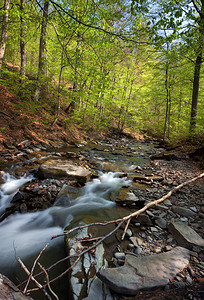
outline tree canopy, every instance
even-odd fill
[[[203,47],[204,41],[204,0],[155,0],[119,0],[115,1],[81,0],[34,0],[30,1],[22,0],[0,0],[1,8],[0,12],[2,32],[1,37],[1,52],[3,64],[1,69],[2,79],[7,72],[7,62],[20,67],[19,75],[20,80],[16,87],[23,95],[22,102],[26,100],[25,94],[29,92],[29,96],[35,106],[45,105],[53,101],[53,119],[50,123],[55,124],[60,116],[61,109],[67,113],[66,124],[77,122],[81,127],[101,129],[115,127],[121,132],[126,128],[149,133],[161,137],[165,140],[199,135],[204,133],[203,119],[204,111]],[[5,84],[6,80],[0,79]]]

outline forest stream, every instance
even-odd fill
[[[0,155],[7,161],[1,170],[0,211],[0,273],[6,276],[18,285],[28,278],[16,259],[19,256],[30,271],[37,256],[47,243],[50,243],[39,260],[42,265],[47,268],[66,256],[72,243],[68,238],[63,236],[64,228],[69,229],[79,225],[114,220],[130,214],[144,206],[148,201],[152,201],[160,198],[176,186],[199,175],[201,171],[195,163],[186,157],[173,156],[168,159],[152,159],[155,154],[165,151],[157,143],[132,140],[125,138],[118,140],[108,139],[88,144],[73,144],[65,147],[53,148],[47,148],[43,146],[35,146],[28,141],[23,142],[19,148],[12,148]],[[121,239],[124,230],[124,226],[114,233],[103,242],[103,259],[106,267],[118,267],[124,264],[123,258],[119,257],[118,253],[131,253],[136,256],[140,257],[167,252],[179,245],[178,241],[168,229],[169,224],[173,221],[178,221],[187,224],[202,237],[204,237],[203,223],[204,213],[204,184],[202,179],[184,187],[174,194],[162,204],[151,208],[140,216],[131,221],[123,241]],[[91,288],[91,284],[87,284],[86,291],[82,293],[78,285],[79,281],[83,282],[83,278],[72,280],[67,274],[52,284],[52,288],[61,300],[70,299],[96,299],[94,295],[98,294],[98,299],[119,299],[123,297],[113,291],[106,293],[104,298],[104,288],[97,287]],[[190,262],[185,269],[160,290],[188,287],[192,284],[200,282],[200,278],[204,278],[204,267],[202,247],[195,247],[190,250]],[[39,171],[39,166],[53,161],[57,164],[64,164],[71,163],[91,172],[86,181],[60,175],[49,175],[47,171],[42,175]],[[90,227],[88,231],[89,237],[104,236],[116,226],[112,224],[106,227],[94,226]],[[68,262],[64,261],[49,272],[50,280],[65,271],[68,267]],[[34,299],[47,299],[42,292],[33,292],[30,296]],[[96,251],[93,256],[100,261],[100,254]],[[37,265],[34,274],[41,271]],[[43,283],[44,275],[37,279]],[[63,235],[51,240],[52,236]],[[200,299],[199,292],[196,299]]]

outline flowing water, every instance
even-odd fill
[[[65,255],[63,244],[63,238],[55,239],[51,241],[49,237],[63,233],[64,228],[70,224],[76,218],[91,215],[97,215],[102,211],[107,210],[110,217],[117,213],[114,202],[110,200],[110,195],[116,194],[120,190],[122,186],[126,186],[132,184],[125,177],[121,178],[118,176],[122,173],[116,172],[111,172],[103,173],[107,162],[114,170],[127,171],[130,173],[133,168],[140,163],[140,165],[148,162],[147,153],[145,155],[143,151],[132,151],[133,155],[128,157],[125,154],[118,156],[97,149],[88,153],[91,160],[100,165],[100,177],[88,183],[81,190],[79,196],[66,206],[61,206],[56,202],[54,206],[42,211],[21,214],[17,213],[10,216],[0,223],[0,272],[5,275],[20,282],[24,277],[17,262],[16,257],[20,257],[25,262],[31,265],[35,258],[45,245],[49,242],[49,257],[44,257],[44,262],[48,266],[56,261]],[[18,179],[7,173],[3,175],[5,183],[1,185],[0,196],[0,214],[9,206],[13,197],[20,187],[35,179],[31,176],[25,176]],[[68,296],[61,296],[60,299],[68,299]],[[145,147],[146,152],[150,152],[150,148]],[[36,299],[41,299],[39,295]],[[62,268],[66,269],[65,264]],[[60,268],[59,272],[63,271]]]

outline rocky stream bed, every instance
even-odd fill
[[[119,141],[112,139],[108,139],[88,144],[72,144],[49,148],[41,145],[35,145],[28,140],[16,145],[5,145],[1,152],[1,204],[0,217],[1,243],[8,238],[6,230],[12,231],[9,226],[13,222],[16,230],[16,248],[18,253],[18,244],[17,235],[26,237],[25,232],[17,231],[18,223],[22,222],[19,228],[23,226],[29,229],[30,223],[40,230],[33,238],[34,246],[40,239],[43,245],[53,235],[58,234],[75,226],[121,218],[143,207],[148,203],[162,197],[176,186],[201,174],[202,170],[189,157],[178,154],[157,155],[166,152],[155,143],[141,142],[124,138]],[[69,286],[59,295],[59,299],[189,299],[199,300],[204,298],[204,238],[204,182],[202,178],[182,188],[162,203],[148,209],[137,217],[132,218],[123,240],[124,224],[95,249],[86,253],[81,261],[74,267],[70,276],[61,284]],[[75,235],[65,235],[66,252],[70,255],[88,249],[98,237],[103,237],[116,227],[115,223],[105,226],[95,225],[78,231]],[[16,273],[6,260],[0,262],[0,272],[13,280],[15,284],[19,284],[18,268]],[[9,285],[1,277],[0,294],[1,299],[20,299],[18,291],[13,292],[6,298],[2,286]],[[5,242],[5,246],[1,251],[14,256],[11,245]],[[43,246],[39,244],[32,257],[33,262]],[[18,256],[27,259],[28,253],[19,250]],[[42,296],[31,293],[32,299],[47,299]],[[55,249],[63,248],[62,242]],[[71,257],[69,264],[75,262]],[[65,262],[64,269],[69,265]],[[15,240],[11,235],[10,240]],[[56,299],[51,295],[51,299]]]

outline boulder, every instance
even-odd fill
[[[204,238],[203,240],[197,232],[196,232],[184,222],[171,222],[169,225],[168,229],[176,240],[179,245],[185,247],[189,249],[193,249],[193,247],[204,247]]]
[[[1,274],[0,275],[0,299],[5,300],[31,300],[33,299],[22,294],[16,286],[5,276]]]
[[[77,180],[77,182],[81,183],[85,183],[89,180],[91,176],[91,172],[90,170],[86,168],[71,162],[69,162],[65,160],[61,160],[57,159],[59,160],[49,160],[42,164],[39,168],[37,174],[38,178],[42,179],[49,178],[64,178]]]
[[[126,256],[125,265],[121,267],[115,268],[109,268],[100,270],[97,275],[103,282],[107,284],[109,288],[118,293],[123,294],[130,295],[134,295],[140,290],[160,287],[168,284],[169,280],[174,278],[178,272],[179,272],[188,265],[189,261],[189,250],[181,247],[177,247],[172,250],[168,252],[160,254],[151,255],[142,257],[138,257],[128,254]]]

